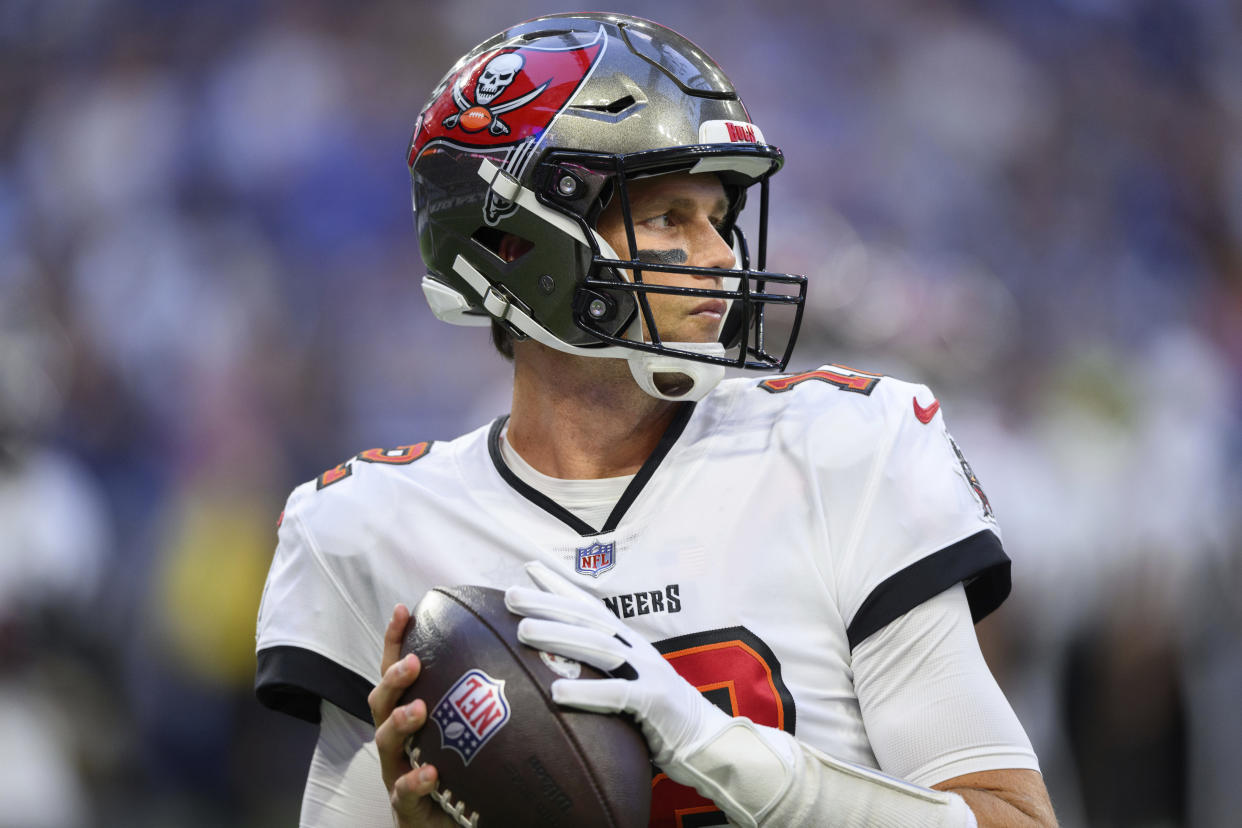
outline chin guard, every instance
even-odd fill
[[[668,355],[641,351],[631,351],[626,358],[635,381],[644,392],[656,398],[672,401],[697,401],[713,389],[724,377],[725,368],[722,364],[693,361]],[[711,356],[723,356],[725,351],[721,343],[666,343],[671,347],[679,350],[696,352]]]

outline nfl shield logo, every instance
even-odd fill
[[[504,682],[494,679],[481,670],[473,669],[465,673],[433,708],[430,716],[438,725],[441,736],[441,746],[457,751],[467,766],[486,742],[492,738],[510,719],[510,707],[504,693]]]
[[[576,549],[576,572],[596,577],[615,566],[615,541],[605,544],[596,541],[587,547]]]

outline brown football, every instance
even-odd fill
[[[437,800],[461,825],[488,828],[579,826],[647,826],[649,818],[652,772],[647,744],[631,718],[561,708],[552,701],[550,683],[562,676],[604,677],[592,667],[535,650],[517,641],[518,616],[506,610],[503,591],[479,586],[457,586],[431,589],[413,610],[401,653],[416,652],[422,664],[422,672],[401,703],[422,697],[428,708],[428,723],[406,741],[411,764],[431,763],[439,770]]]

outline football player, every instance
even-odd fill
[[[396,705],[419,674],[417,657],[397,658],[410,602],[434,585],[471,583],[503,588],[528,644],[633,677],[556,683],[557,702],[591,711],[626,711],[638,719],[654,756],[652,823],[799,826],[1048,826],[1055,822],[1030,743],[981,657],[971,624],[1000,605],[1009,590],[1009,565],[987,497],[947,432],[934,395],[924,386],[836,366],[784,376],[807,288],[803,277],[766,271],[767,182],[783,163],[718,66],[687,39],[655,23],[615,14],[552,15],[511,27],[469,52],[446,74],[417,120],[408,155],[427,301],[444,322],[487,326],[515,369],[511,414],[452,441],[367,450],[295,490],[286,507],[259,618],[257,693],[264,703],[320,725],[302,808],[306,826],[452,825],[437,803],[437,768],[412,765],[402,743],[426,722],[432,698]],[[759,206],[753,263],[738,215],[757,196]],[[768,371],[767,377],[722,379],[727,366]]]

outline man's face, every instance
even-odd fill
[[[718,232],[729,208],[723,185],[715,175],[679,173],[632,181],[627,187],[637,251],[629,250],[619,197],[615,197],[599,218],[597,229],[622,259],[631,257],[649,263],[734,268],[733,250]],[[653,318],[662,340],[668,342],[711,342],[718,338],[727,306],[723,299],[666,295],[648,293]],[[711,289],[722,289],[722,280],[718,277],[643,271],[643,281],[650,284]],[[643,336],[650,340],[643,321]]]

